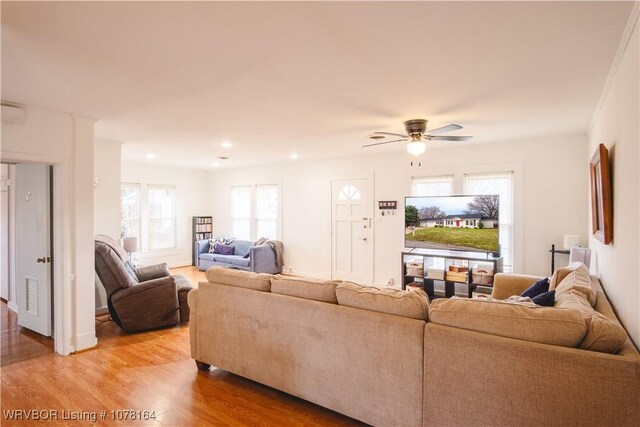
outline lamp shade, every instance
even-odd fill
[[[565,250],[569,250],[573,247],[575,247],[579,246],[579,236],[577,235],[564,235],[564,248]]]
[[[137,251],[137,237],[124,237],[123,240],[123,246],[124,250],[128,253],[132,253]]]

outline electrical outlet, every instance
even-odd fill
[[[293,272],[293,268],[291,265],[287,267],[289,268],[287,269],[288,273],[292,273]]]
[[[387,286],[390,287],[388,286],[393,286],[393,278],[389,278],[387,281]]]

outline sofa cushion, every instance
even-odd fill
[[[578,347],[586,333],[587,328],[584,318],[578,310],[561,310],[551,307],[534,307],[518,304],[510,304],[498,300],[488,301],[484,299],[438,299],[431,302],[429,310],[429,317],[431,322],[442,325],[505,337],[540,343],[569,347]]]
[[[571,268],[567,268],[568,272],[555,286],[556,294],[558,296],[570,291],[578,292],[584,295],[584,296],[592,307],[596,304],[596,289],[591,284],[590,272],[584,264],[580,263],[571,263],[576,265]]]
[[[537,281],[523,292],[520,295],[520,296],[532,298],[549,291],[549,279],[545,277]]]
[[[252,245],[253,242],[245,240],[236,240],[231,244],[235,249],[235,250],[234,254],[243,257],[247,254],[249,253],[249,249]]]
[[[214,260],[214,254],[212,253],[204,253],[199,255],[199,259],[203,260],[212,261]]]
[[[337,304],[338,302],[336,295],[336,287],[341,281],[325,281],[308,278],[286,276],[282,275],[276,275],[271,278],[271,292],[274,293],[292,296],[319,301]]]
[[[235,253],[235,247],[231,245],[226,245],[218,243],[214,247],[214,249],[213,254],[230,255],[234,255]]]
[[[342,305],[401,316],[424,320],[428,320],[428,312],[429,300],[427,295],[423,290],[411,291],[404,291],[393,289],[384,289],[373,287],[363,286],[350,282],[342,282],[336,286],[336,294],[339,305]]]
[[[616,353],[627,340],[627,333],[618,322],[608,318],[604,315],[594,310],[582,292],[575,290],[570,290],[557,296],[555,307],[567,309],[581,313],[586,324],[587,329],[586,334],[580,345],[581,348],[596,351],[608,353]]]
[[[556,292],[555,290],[551,290],[551,291],[541,293],[532,298],[532,301],[536,304],[542,306],[552,307],[555,303],[555,296]]]
[[[236,255],[222,255],[214,254],[213,261],[219,262],[246,267],[249,266],[250,260]]]
[[[205,276],[209,282],[263,291],[269,292],[271,286],[270,281],[271,275],[267,274],[243,271],[230,268],[218,267],[211,267],[205,272]]]

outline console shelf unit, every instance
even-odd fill
[[[406,289],[407,285],[414,283],[421,285],[430,298],[444,297],[449,298],[455,295],[472,298],[473,293],[491,294],[492,283],[474,283],[472,272],[474,268],[492,270],[494,275],[503,271],[503,258],[491,256],[483,253],[416,249],[403,251],[401,255],[402,281],[402,290]],[[458,266],[467,267],[469,272],[466,281],[447,280],[446,276],[449,266]],[[407,273],[407,262],[422,264],[422,274],[417,276]],[[442,271],[443,279],[430,277],[429,269]]]
[[[211,216],[193,216],[192,229],[192,265],[196,266],[196,256],[195,252],[194,247],[195,242],[199,240],[209,239],[213,239],[213,224]]]

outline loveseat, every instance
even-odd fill
[[[213,268],[206,271],[206,279],[188,296],[192,312],[190,327],[191,353],[201,371],[213,365],[373,425],[389,426],[476,425],[541,425],[628,426],[640,424],[640,356],[626,334],[621,345],[614,354],[580,348],[585,337],[599,334],[576,309],[520,306],[472,300],[436,300],[430,306],[425,293],[372,288],[339,281],[321,281]],[[521,292],[539,278],[499,274],[495,279],[493,296],[500,299]],[[596,277],[587,276],[597,313],[621,327]],[[574,289],[565,293],[573,298]],[[618,346],[612,340],[604,344]],[[562,282],[574,280],[575,274]]]
[[[234,240],[227,245],[234,248],[234,253],[231,255],[209,253],[210,244],[210,240],[199,240],[195,242],[194,250],[196,255],[196,266],[199,270],[203,271],[215,266],[232,268],[260,273],[280,273],[283,267],[277,265],[275,252],[269,244],[264,244],[253,246],[254,242],[245,240]]]

